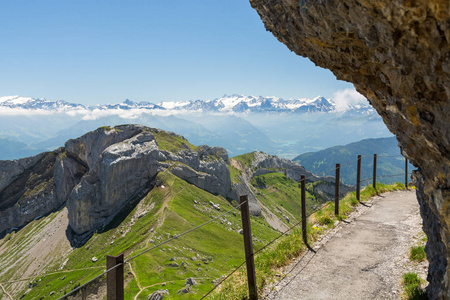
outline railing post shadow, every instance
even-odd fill
[[[301,175],[301,205],[302,225],[302,235],[305,245],[308,245],[307,240],[307,229],[306,210],[306,185],[305,180],[306,182],[305,175]]]
[[[244,241],[247,272],[248,283],[249,291],[249,300],[258,300],[257,293],[256,276],[255,269],[252,240],[250,218],[248,199],[248,195],[243,195],[245,196],[240,196],[241,210],[242,221]]]
[[[360,200],[360,193],[361,175],[361,155],[358,155],[357,164],[357,174],[356,191],[356,198],[359,202]]]
[[[123,264],[124,260],[124,252],[116,256],[107,255],[106,259],[107,267],[107,271],[118,264],[119,266],[107,273],[107,300],[124,300],[124,268]]]
[[[340,187],[340,163],[336,164],[336,168],[335,185],[335,215],[339,216],[339,205]]]

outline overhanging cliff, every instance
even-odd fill
[[[426,251],[430,265],[428,294],[433,299],[448,299],[450,295],[449,251],[450,247],[450,124],[450,79],[449,45],[450,35],[450,2],[446,0],[414,1],[344,0],[320,0],[316,1],[300,0],[250,0],[251,5],[256,9],[265,25],[266,29],[270,31],[293,52],[310,59],[317,65],[329,69],[340,79],[352,82],[358,91],[367,97],[392,132],[396,135],[404,153],[419,170],[413,175],[418,191],[417,195],[420,203],[424,229],[428,236]]]

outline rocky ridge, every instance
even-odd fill
[[[54,176],[55,162],[61,150],[57,150],[53,152],[42,153],[36,156],[13,161],[0,161],[0,234],[6,230],[20,227],[35,219],[40,217],[58,208],[65,203],[65,200],[57,197],[54,186]]]
[[[81,234],[89,231],[107,223],[122,207],[132,199],[142,195],[156,184],[154,180],[158,173],[168,168],[175,175],[213,194],[217,194],[227,197],[231,187],[229,171],[224,160],[220,156],[225,150],[217,149],[219,155],[213,156],[210,148],[206,146],[195,148],[188,146],[187,141],[180,136],[156,129],[150,129],[143,126],[131,125],[125,125],[107,129],[100,129],[92,133],[66,143],[66,151],[75,154],[88,166],[89,170],[82,178],[80,182],[72,191],[67,201],[70,225],[76,233]],[[167,151],[161,145],[164,138],[173,138],[182,143],[179,151]],[[158,144],[158,136],[166,136],[161,138],[161,143]],[[62,177],[70,177],[70,174],[63,173]]]
[[[298,182],[303,174],[309,182],[315,182],[314,191],[318,197],[330,198],[334,197],[334,178],[316,176],[296,163],[260,152],[247,153],[252,162],[247,166],[235,159],[229,159],[226,150],[220,147],[194,146],[181,136],[161,130],[138,125],[121,125],[113,128],[103,127],[72,140],[67,141],[64,147],[52,152],[43,153],[33,157],[12,161],[0,161],[2,168],[0,175],[0,233],[22,226],[33,220],[58,209],[63,205],[67,207],[69,223],[75,244],[83,243],[94,230],[104,228],[129,202],[140,201],[153,187],[164,185],[156,179],[159,173],[168,170],[176,176],[214,195],[220,195],[227,199],[239,201],[239,195],[249,194],[250,211],[254,215],[261,215],[261,207],[254,193],[250,182],[253,177],[268,173],[278,172]],[[230,163],[241,171],[238,182],[231,182],[229,167]],[[341,183],[341,193],[345,193],[351,188]]]
[[[190,144],[182,137],[172,133],[139,125],[123,125],[112,128],[108,127],[100,128],[79,138],[66,142],[65,147],[52,152],[43,153],[34,157],[11,161],[1,161],[0,187],[0,232],[19,227],[66,204],[68,211],[70,228],[78,235],[86,234],[108,223],[123,206],[133,199],[142,195],[157,183],[154,179],[159,172],[168,169],[177,176],[211,193],[227,197],[231,189],[229,170],[226,164],[228,157],[224,148],[203,146],[197,147]]]
[[[251,179],[260,175],[278,172],[299,183],[303,174],[307,183],[314,183],[312,192],[323,201],[334,199],[335,187],[335,178],[330,176],[322,177],[314,174],[307,170],[302,166],[290,160],[281,158],[258,151],[243,155],[246,156],[245,162],[236,158],[231,160],[231,165],[242,172],[239,176],[239,182],[234,182],[232,191],[233,199],[240,195],[248,195],[249,199],[250,212],[254,215],[261,215],[261,208],[250,183]],[[352,189],[351,186],[341,183],[340,188],[341,196],[345,195]]]
[[[329,69],[340,79],[354,83],[357,90],[366,97],[383,119],[388,127],[396,136],[404,153],[419,170],[414,175],[424,228],[428,238],[426,250],[429,263],[428,294],[431,299],[450,299],[450,142],[448,117],[450,113],[450,66],[449,62],[450,48],[450,2],[442,0],[422,1],[358,1],[354,0],[334,1],[250,0],[251,5],[257,10],[267,30],[271,32],[292,51],[299,55],[310,58],[315,64]]]

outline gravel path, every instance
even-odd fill
[[[422,230],[419,209],[414,190],[387,193],[373,198],[359,207],[345,222],[341,223],[323,237],[312,246],[312,250],[308,251],[283,270],[280,282],[269,287],[263,299],[399,299],[401,292],[401,277],[405,270],[408,260],[409,249],[416,241],[415,237],[419,236]]]

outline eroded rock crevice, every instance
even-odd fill
[[[428,293],[431,299],[450,299],[449,272],[450,224],[450,132],[449,127],[450,105],[450,48],[450,2],[443,0],[420,1],[336,0],[318,1],[298,0],[250,0],[251,5],[257,10],[267,30],[272,32],[277,39],[297,54],[309,58],[317,65],[329,69],[340,79],[352,82],[357,90],[366,97],[382,117],[390,131],[396,135],[404,154],[419,169],[414,176],[418,190],[417,196],[420,203],[424,230],[428,236],[427,253],[430,264]]]

